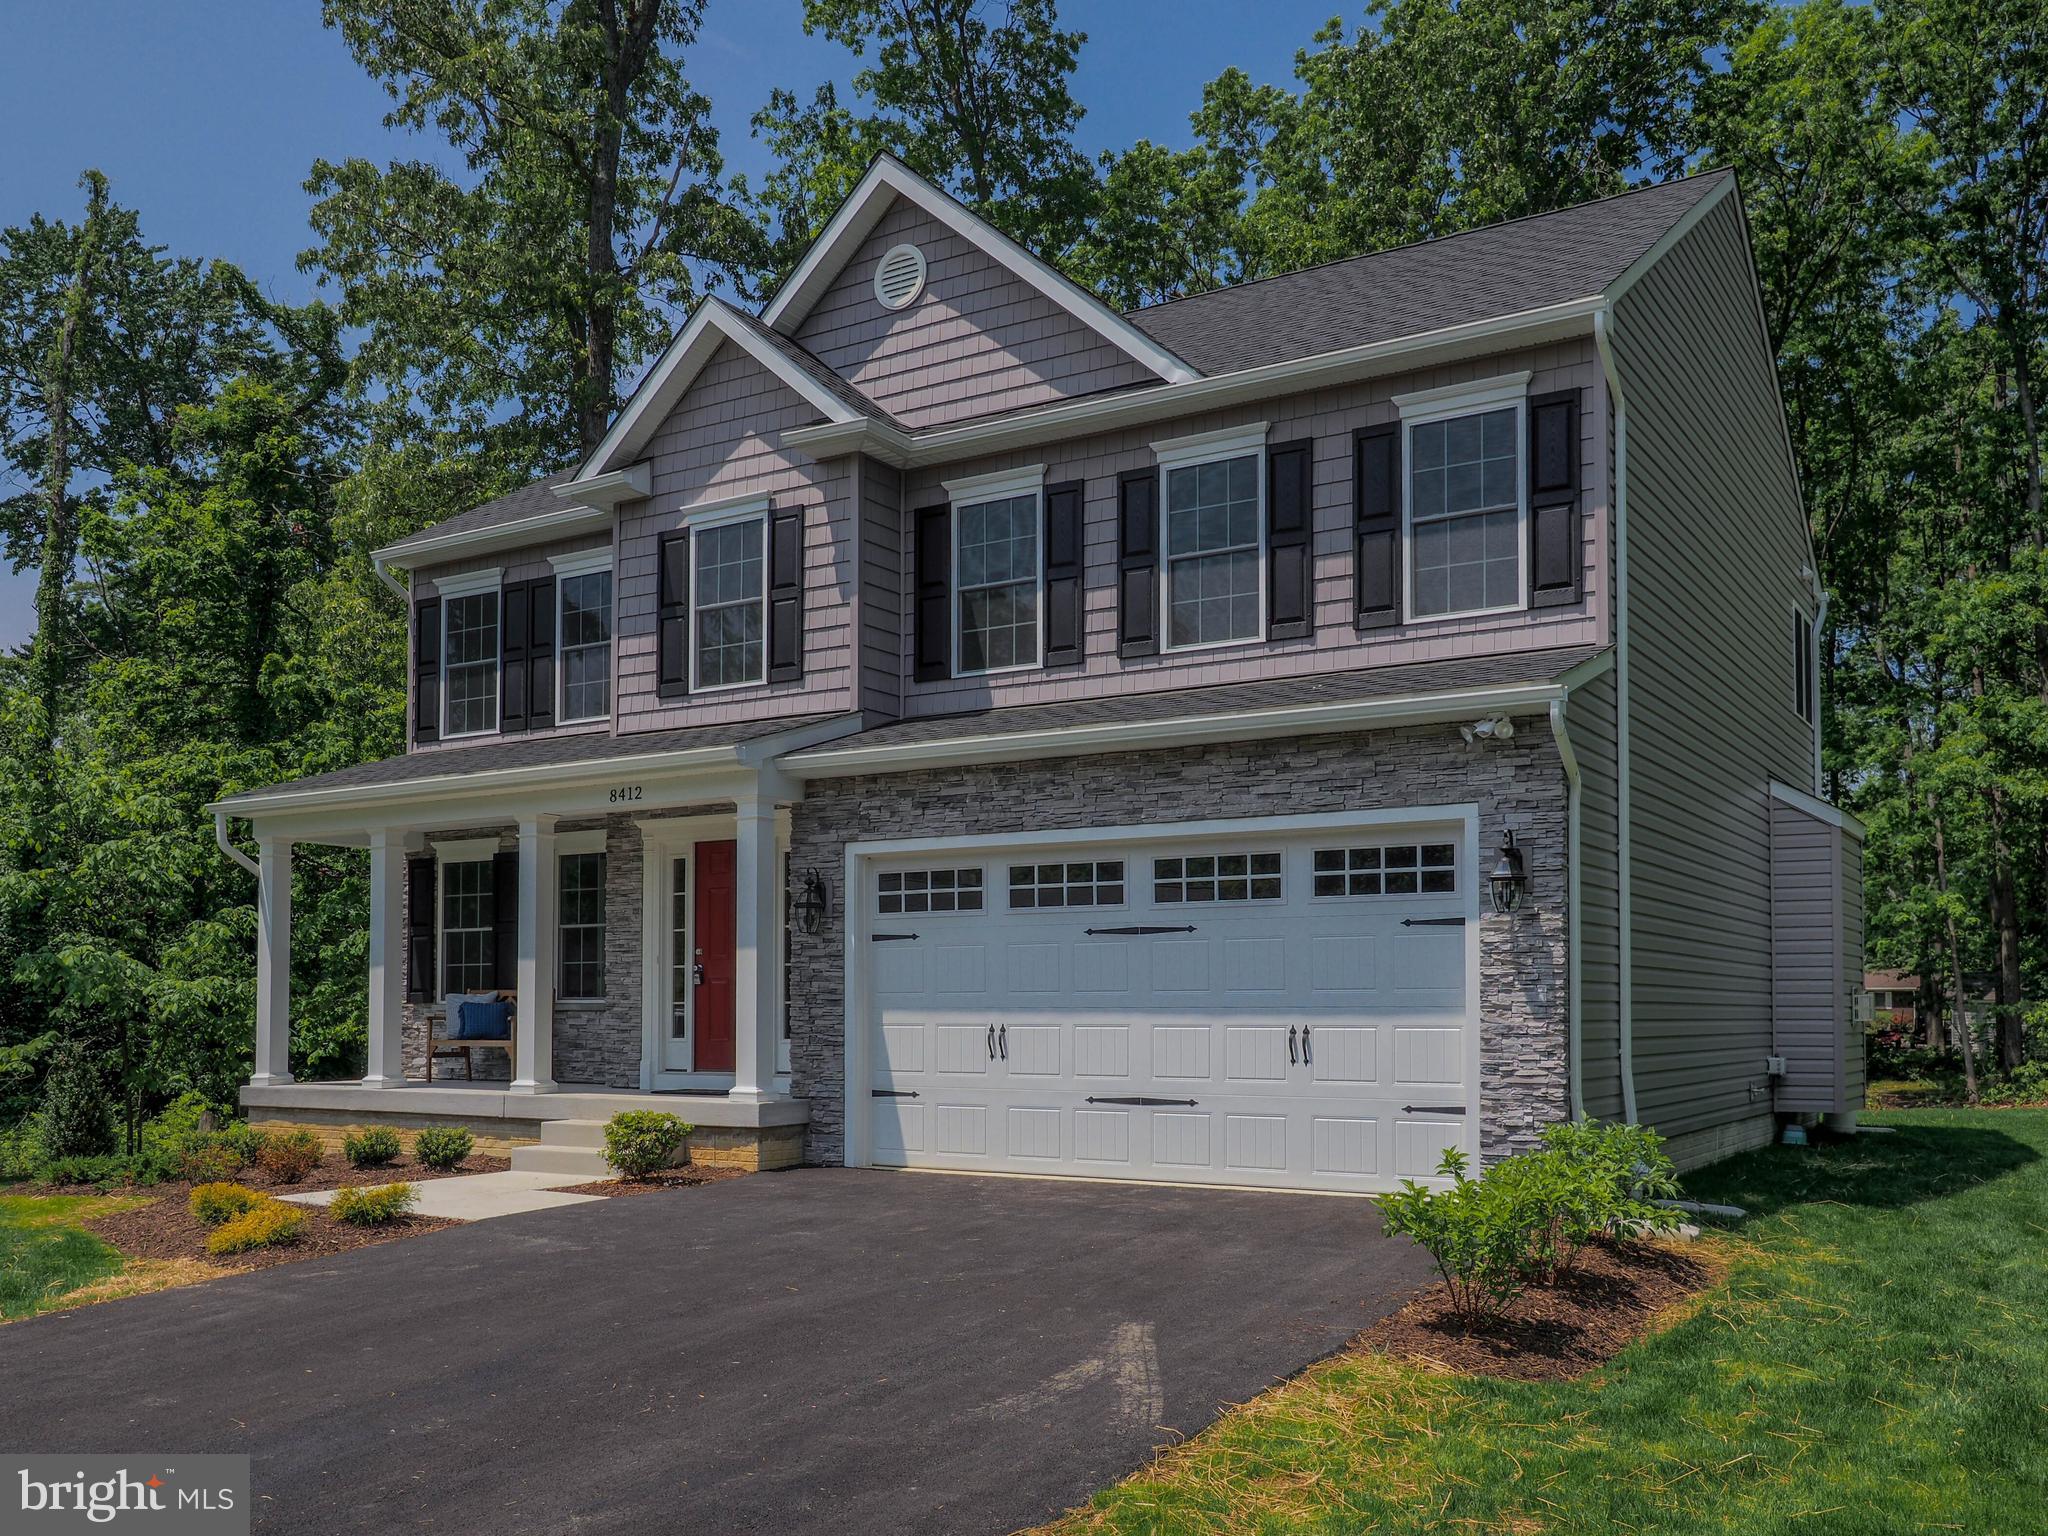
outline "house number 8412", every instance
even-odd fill
[[[642,796],[642,785],[623,785],[614,787],[609,792],[609,802],[616,803],[641,800]]]

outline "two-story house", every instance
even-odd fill
[[[703,302],[584,463],[378,552],[412,614],[411,746],[403,757],[224,798],[261,850],[254,1117],[322,1125],[455,1119],[516,1142],[634,1105],[675,1108],[698,1126],[697,1152],[770,1167],[802,1160],[1363,1191],[1432,1173],[1445,1146],[1498,1156],[1577,1112],[1653,1123],[1689,1163],[1770,1138],[1777,1116],[1853,1112],[1860,1102],[1860,828],[1817,797],[1816,580],[1734,178],[1717,173],[1119,315],[892,159],[878,161],[760,316]],[[344,1084],[294,1082],[289,1039],[290,856],[299,842],[368,846],[371,880],[367,1077]],[[458,1041],[452,997],[510,1001],[503,1043]]]

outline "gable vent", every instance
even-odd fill
[[[874,288],[877,298],[884,307],[894,310],[904,308],[918,296],[923,287],[926,274],[926,263],[922,251],[909,243],[890,248],[883,256],[877,266],[874,279]]]

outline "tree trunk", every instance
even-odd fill
[[[1996,946],[1995,1008],[1997,1065],[2003,1072],[2012,1072],[2024,1062],[2024,1034],[2021,1015],[2022,981],[2020,951],[2020,915],[2017,888],[2007,836],[2008,809],[2003,789],[1994,789],[1989,793],[1991,865],[1989,887],[1989,905]]]
[[[1975,1104],[1979,1097],[1972,1030],[1965,1009],[1966,992],[1964,983],[1959,936],[1953,913],[1947,904],[1948,884],[1944,821],[1931,791],[1928,800],[1934,832],[1936,863],[1937,889],[1943,900],[1943,913],[1953,988],[1953,999],[1963,1060],[1967,1102]]]

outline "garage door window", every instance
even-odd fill
[[[1154,898],[1158,903],[1225,902],[1279,900],[1283,894],[1281,856],[1277,851],[1159,858],[1154,860]]]
[[[1125,901],[1125,864],[1120,861],[1085,861],[1009,866],[1009,907],[1014,910],[1117,906]]]
[[[1344,897],[1454,893],[1456,889],[1456,850],[1453,844],[1404,844],[1360,847],[1316,849],[1313,856],[1313,894],[1318,897]]]
[[[977,868],[896,871],[879,874],[877,910],[884,915],[960,912],[977,912],[983,910],[983,871]]]

